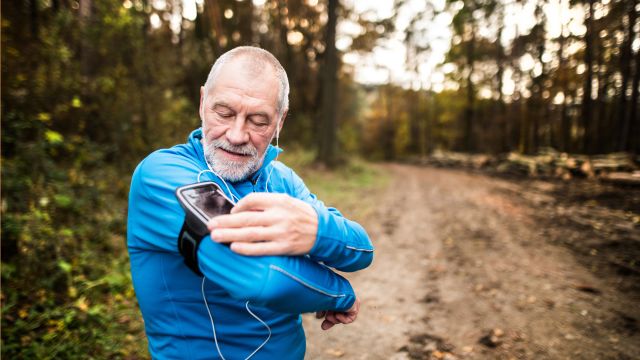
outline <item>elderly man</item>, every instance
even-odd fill
[[[348,281],[331,270],[354,271],[364,268],[372,262],[373,248],[362,226],[345,218],[335,208],[328,208],[312,194],[293,171],[275,159],[281,150],[270,144],[279,134],[287,114],[289,85],[284,69],[270,52],[254,47],[238,47],[224,54],[215,63],[201,92],[200,109],[202,128],[191,133],[187,143],[154,152],[139,164],[133,175],[129,201],[128,228],[128,245],[134,286],[143,317],[151,355],[155,359],[302,359],[305,352],[305,340],[300,313],[317,311],[325,330],[336,324],[354,322],[359,309],[359,301]],[[212,181],[218,184],[228,198],[237,201],[230,214],[212,218],[207,225],[209,232],[199,243],[190,259],[183,258],[177,244],[184,233],[185,213],[174,196],[177,188],[202,181]]]

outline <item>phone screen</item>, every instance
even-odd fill
[[[219,215],[231,213],[230,212],[234,205],[221,193],[219,189],[210,184],[182,190],[181,193],[183,197],[195,210],[199,212],[201,216],[208,220]]]

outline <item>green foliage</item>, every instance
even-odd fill
[[[131,356],[144,356],[145,352],[143,331],[135,303],[124,245],[124,196],[127,179],[121,179],[114,170],[90,168],[82,158],[94,161],[93,156],[81,153],[71,153],[77,162],[65,165],[50,161],[52,150],[46,141],[39,141],[45,150],[31,143],[20,155],[35,156],[28,152],[40,150],[40,160],[50,160],[43,163],[23,163],[19,157],[3,160],[2,285],[2,356],[9,358],[87,358],[88,354],[97,358],[123,358]],[[38,165],[44,166],[46,171],[39,170]]]
[[[215,57],[232,47],[256,42],[273,52],[287,69],[291,85],[291,112],[282,139],[288,144],[312,144],[317,132],[318,105],[325,31],[324,4],[310,5],[304,2],[285,3],[267,0],[258,16],[252,1],[205,1],[194,22],[180,17],[178,32],[170,19],[181,11],[182,1],[169,0],[162,9],[146,1],[34,1],[26,2],[2,1],[2,77],[1,87],[2,146],[2,358],[61,358],[76,359],[147,358],[146,341],[130,278],[125,242],[126,202],[130,176],[135,165],[152,150],[183,142],[190,131],[199,126],[198,111],[199,90]],[[359,141],[361,95],[346,72],[341,80],[345,88],[343,144],[350,151],[356,151]],[[373,183],[373,172],[350,164],[344,175],[355,182],[327,192],[345,194]],[[341,16],[356,19],[365,29],[390,29],[392,23],[364,21],[341,7]],[[381,34],[378,30],[357,41],[359,50],[370,49]],[[288,34],[295,31],[303,35],[299,40],[289,41]],[[155,15],[160,23],[150,22]]]
[[[14,291],[25,284],[16,284],[19,269],[3,262],[3,307],[2,311],[3,331],[3,356],[10,358],[29,358],[46,359],[69,358],[117,358],[145,357],[146,352],[142,326],[135,305],[126,261],[120,260],[109,263],[100,263],[92,256],[75,261],[75,266],[61,259],[58,264],[58,269],[52,268],[47,278],[35,279],[36,283],[29,287],[31,292],[20,295]],[[107,273],[90,281],[85,274],[98,272]],[[58,283],[55,288],[60,291],[52,292],[51,280]],[[85,267],[95,267],[88,272]],[[66,290],[66,294],[62,293],[62,289]]]
[[[92,26],[84,25],[71,9],[57,9],[38,4],[37,23],[26,21],[25,9],[21,4],[2,2],[2,117],[3,121],[2,142],[2,356],[8,358],[119,358],[146,357],[145,339],[130,279],[124,238],[127,188],[132,161],[148,150],[148,142],[139,140],[143,129],[130,125],[138,109],[147,106],[149,118],[162,118],[161,113],[184,119],[179,113],[184,107],[166,107],[149,95],[161,92],[160,85],[148,86],[142,92],[146,98],[132,96],[132,80],[137,74],[131,52],[141,51],[140,36],[131,36],[147,16],[143,13],[123,12],[116,18],[111,14],[122,9],[117,3],[95,0]],[[150,127],[147,136],[156,134]]]

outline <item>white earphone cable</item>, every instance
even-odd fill
[[[245,306],[246,310],[258,321],[264,326],[267,328],[268,332],[268,336],[263,343],[250,354],[245,360],[249,359],[250,358],[256,353],[269,341],[272,334],[270,327],[266,323],[250,310],[249,305],[249,301],[246,301]]]
[[[213,174],[222,181],[226,188],[228,193],[232,200],[236,202],[239,201],[238,197],[234,195],[231,191],[229,186],[225,180],[212,169],[208,161],[205,158],[205,163],[207,164],[208,168],[209,169],[201,170],[199,173],[197,177],[197,182],[200,182],[200,178],[203,173],[210,172]]]
[[[206,277],[203,277],[201,287],[201,291],[210,321],[215,343],[216,349],[222,360],[226,360],[221,351],[217,338],[214,320],[206,298],[204,289]],[[245,305],[246,311],[266,328],[268,332],[268,336],[254,351],[244,359],[247,360],[253,356],[270,340],[272,333],[271,329],[268,324],[256,315],[249,307],[249,301],[246,301]],[[230,188],[226,181],[214,171],[205,156],[205,161],[207,165],[208,169],[202,170],[197,174],[197,182],[200,182],[201,175],[207,172],[210,172],[220,179],[225,186],[230,197],[236,202],[240,200],[232,193]],[[265,188],[269,193],[268,185],[273,167],[270,171],[265,184]],[[278,135],[276,138],[276,146],[278,146]]]
[[[270,193],[271,192],[268,187],[270,181],[271,175],[275,166],[273,164],[272,166],[267,177],[267,179],[265,183],[265,190]],[[279,149],[279,130],[280,120],[279,120],[277,125],[276,136],[276,148]],[[274,160],[273,159],[274,162],[278,160],[279,155],[279,151],[278,151]]]
[[[209,317],[210,320],[213,333],[215,345],[218,353],[222,360],[226,360],[221,351],[217,340],[216,331],[214,322],[206,297],[204,289],[206,278],[207,277],[203,277],[202,280],[201,286],[201,290],[203,298]]]
[[[209,317],[214,338],[216,349],[218,353],[222,360],[226,360],[222,353],[217,339],[217,335],[215,327],[214,321],[205,293],[205,285],[206,277],[202,277],[201,290],[202,295]],[[249,360],[253,356],[271,339],[272,332],[268,324],[258,317],[249,307],[249,301],[246,301],[245,304],[246,311],[266,328],[268,332],[268,336],[254,351],[245,358],[245,360]]]

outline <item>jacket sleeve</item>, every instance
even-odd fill
[[[262,305],[281,312],[298,313],[325,310],[345,311],[352,306],[355,300],[355,295],[348,281],[328,268],[305,257],[274,256],[260,257],[251,257],[239,255],[233,252],[226,246],[214,242],[207,236],[201,244],[198,252],[200,268],[207,278],[225,288],[230,296],[239,300],[250,300],[252,304]]]
[[[343,311],[349,309],[355,301],[355,294],[349,282],[326,267],[306,257],[273,256],[263,257],[249,257],[234,253],[228,247],[212,241],[208,235],[202,241],[198,251],[198,259],[201,271],[208,279],[222,287],[232,298],[244,301],[249,300],[252,304],[265,306],[279,312],[298,313],[325,310]],[[131,233],[130,247],[137,251],[156,251],[171,252],[180,257],[177,247],[177,238],[184,219],[184,213],[174,194],[176,187],[194,182],[195,176],[192,171],[187,173],[188,165],[148,158],[139,167],[133,175],[130,199],[130,215],[135,217],[131,223],[135,228],[128,229]],[[189,276],[195,276],[185,265]]]
[[[332,207],[327,207],[311,193],[302,180],[295,172],[291,171],[293,187],[295,197],[309,203],[314,209],[318,216],[318,230],[315,243],[308,256],[313,260],[322,262],[326,265],[339,270],[348,272],[360,270],[370,265],[373,259],[374,248],[365,229],[357,223],[346,218],[336,209]]]

